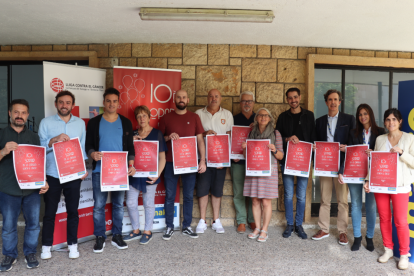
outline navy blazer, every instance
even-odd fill
[[[341,144],[347,144],[350,133],[352,129],[355,129],[356,125],[356,121],[355,116],[339,112],[338,118],[335,130],[334,138],[334,142],[338,142]],[[316,141],[322,141],[327,142],[327,133],[328,115],[324,115],[317,119],[316,120]],[[345,157],[345,153],[340,152],[340,166],[342,168]]]

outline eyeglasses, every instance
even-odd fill
[[[252,104],[253,102],[253,100],[249,100],[245,101],[247,100],[242,100],[241,103],[244,104],[249,103],[247,104]]]
[[[258,114],[257,117],[270,118],[270,115],[266,114]]]

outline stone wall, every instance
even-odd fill
[[[119,44],[59,45],[32,45],[1,46],[0,51],[96,51],[99,58],[99,67],[107,69],[107,87],[111,87],[113,82],[112,66],[132,66],[177,69],[182,70],[182,88],[188,91],[190,98],[189,110],[194,111],[205,106],[207,102],[207,94],[210,89],[215,88],[220,90],[223,97],[222,106],[235,114],[240,113],[239,96],[242,91],[253,91],[256,96],[255,110],[261,107],[267,107],[277,119],[278,115],[288,108],[284,95],[286,90],[295,86],[302,90],[302,106],[307,100],[307,94],[305,88],[305,66],[307,54],[339,55],[390,58],[413,58],[413,54],[409,52],[378,51],[305,47],[258,45],[172,44],[147,44],[121,43]],[[228,169],[225,182],[220,215],[223,226],[235,226],[235,215],[231,177]],[[279,199],[272,200],[273,212],[271,225],[280,225],[285,224],[283,198],[283,186],[279,176]],[[194,195],[193,225],[197,224],[200,216],[197,199]],[[209,203],[207,213],[207,223],[211,224],[212,212],[211,201]]]

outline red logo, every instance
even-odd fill
[[[62,80],[58,78],[53,78],[50,83],[50,86],[53,91],[57,93],[61,92],[64,88],[64,84]]]

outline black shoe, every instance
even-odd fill
[[[351,251],[357,251],[359,250],[361,245],[362,237],[355,237],[354,240],[354,242],[351,248]]]
[[[27,264],[27,268],[32,269],[30,268],[35,268],[39,267],[39,263],[34,253],[33,253],[31,254],[30,254],[26,256],[25,257],[25,261]]]
[[[174,233],[174,230],[170,228],[167,228],[166,232],[165,233],[162,238],[164,239],[162,240],[170,240]]]
[[[123,239],[122,235],[118,234],[114,234],[112,238],[111,244],[115,246],[119,249],[127,249],[128,247],[128,246]]]
[[[2,272],[10,271],[12,268],[13,264],[14,264],[18,261],[14,258],[6,255],[1,263],[0,270]]]
[[[370,238],[366,237],[367,245],[367,250],[372,251],[370,252],[374,251],[375,248],[374,247],[373,238]]]
[[[293,232],[294,228],[294,226],[292,225],[287,225],[287,226],[284,232],[283,233],[283,237],[286,238],[290,237],[292,232]]]
[[[305,233],[303,228],[302,225],[298,225],[300,226],[295,226],[295,234],[299,235],[297,236],[303,239],[307,239],[307,234]]]
[[[188,228],[184,228],[182,231],[183,235],[186,235],[190,237],[191,238],[197,238],[199,237],[198,234],[194,233],[192,229],[190,228],[192,227],[186,227]]]
[[[93,251],[95,253],[102,253],[104,249],[105,245],[105,238],[103,236],[99,236],[97,237],[96,238],[96,242],[94,246]]]

